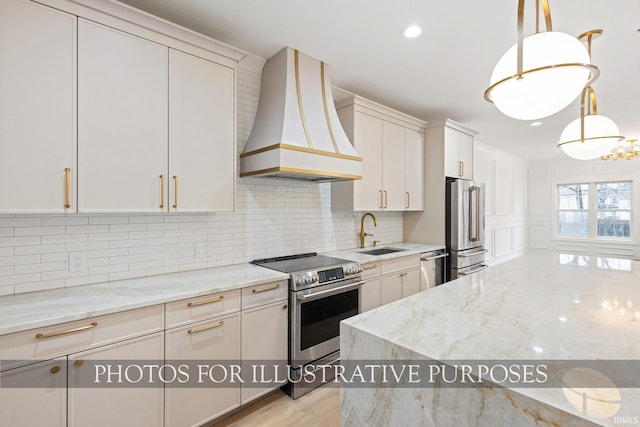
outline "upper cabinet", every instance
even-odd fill
[[[76,16],[24,0],[1,0],[0,8],[0,212],[8,213],[21,212],[41,213],[50,212],[74,212],[76,208],[75,180],[76,166]]]
[[[79,212],[105,211],[158,212],[167,206],[166,198],[162,191],[165,186],[161,181],[167,179],[167,118],[168,86],[167,47],[81,18],[78,24],[78,125],[79,167],[78,176]]]
[[[3,0],[0,4],[0,178],[0,212],[188,212],[233,210],[235,179],[235,67],[244,54],[210,39],[117,3],[101,2],[87,6],[74,1],[42,0],[38,3],[22,0]]]
[[[423,130],[424,122],[357,96],[353,96],[339,102],[336,106],[341,123],[356,150],[362,157],[362,180],[337,182],[332,183],[332,210],[338,211],[351,210],[356,211],[373,210],[406,211],[423,209]]]
[[[475,133],[448,119],[444,124],[427,129],[428,143],[439,144],[443,144],[444,156],[444,174],[448,177],[473,180],[473,140]]]

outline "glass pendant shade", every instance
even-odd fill
[[[577,38],[561,32],[547,31],[527,37],[523,40],[522,74],[518,77],[517,64],[517,44],[513,45],[501,58],[493,70],[490,82],[490,87],[485,93],[485,99],[493,103],[505,115],[522,120],[534,120],[547,117],[567,107],[580,93],[590,80],[597,76],[591,73],[595,70],[587,65],[591,63],[587,49]]]
[[[558,146],[562,149],[564,153],[573,158],[580,160],[587,160],[596,159],[611,152],[618,142],[625,139],[619,135],[619,130],[614,121],[604,116],[595,114],[584,116],[584,141],[581,140],[581,117],[568,124],[562,132]]]

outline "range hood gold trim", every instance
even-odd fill
[[[300,82],[299,63],[299,51],[296,49],[294,52],[295,74],[295,78],[297,95],[300,114],[304,130],[309,147],[313,149],[313,146],[307,124],[302,101],[301,88]]]
[[[345,174],[339,173],[326,172],[314,170],[294,168],[284,167],[272,167],[274,168],[269,168],[240,174],[240,177],[246,177],[271,173],[277,172],[302,174],[306,175],[323,176],[335,178],[341,178],[345,179],[354,180],[362,179],[362,177],[358,175]]]
[[[325,75],[325,63],[321,61],[321,86],[323,102],[324,111],[327,124],[330,136],[336,153],[339,153],[339,151],[334,135],[329,115],[326,96]]]
[[[290,144],[278,143],[265,147],[248,152],[240,154],[240,158],[244,158],[253,155],[276,149],[280,149],[297,151],[321,155],[326,156],[358,161],[362,161],[362,157],[348,155],[309,148],[291,145]]]

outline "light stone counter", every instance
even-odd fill
[[[595,360],[612,369],[622,369],[626,384],[620,384],[621,374],[615,377],[617,387],[579,390],[568,383],[569,378],[564,376],[552,388],[478,387],[442,388],[429,386],[389,388],[385,387],[341,388],[342,426],[382,425],[387,426],[568,426],[640,424],[640,371],[637,367],[640,354],[640,262],[634,261],[558,254],[539,250],[528,250],[521,257],[345,320],[341,328],[341,357],[343,361],[392,360],[456,363],[469,360],[537,362],[556,361]],[[626,364],[612,360],[637,361]]]
[[[323,254],[356,262],[363,263],[382,261],[399,257],[418,254],[440,249],[445,249],[445,245],[435,245],[415,243],[407,243],[397,242],[395,243],[386,244],[376,247],[358,248],[354,249],[342,250],[325,253]],[[387,248],[404,249],[400,251],[382,255],[371,255],[362,253],[362,251],[367,251],[382,248]]]
[[[0,297],[0,335],[39,327],[134,309],[214,293],[275,281],[289,279],[287,274],[248,264],[239,264],[207,269],[110,282],[106,283],[7,296]]]

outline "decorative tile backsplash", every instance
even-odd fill
[[[258,258],[303,252],[354,248],[359,244],[360,213],[336,213],[331,211],[330,183],[318,184],[301,181],[275,179],[237,178],[236,209],[233,213],[154,214],[0,215],[0,295],[66,287],[246,262]],[[238,154],[242,150],[251,130],[259,98],[260,72],[240,66],[237,73],[237,134]],[[367,230],[383,243],[402,241],[402,213],[393,212],[376,213],[378,228],[367,220]],[[70,255],[81,258],[85,268],[70,272]]]

